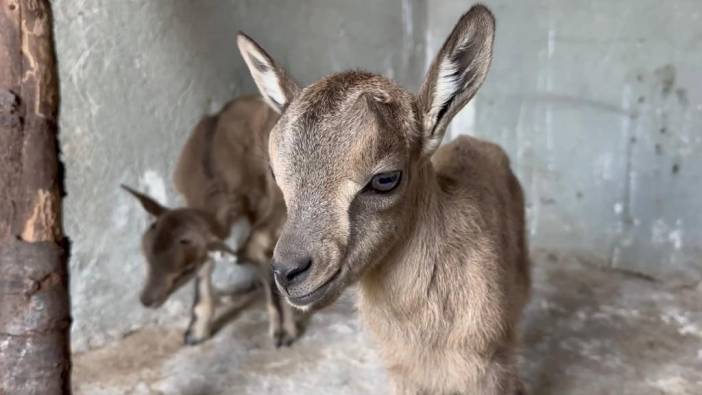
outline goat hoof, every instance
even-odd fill
[[[288,347],[292,345],[297,338],[297,336],[293,336],[282,330],[273,333],[274,344],[277,349],[284,347]]]
[[[184,344],[190,346],[194,346],[199,344],[207,340],[208,340],[209,337],[205,336],[196,336],[189,330],[185,332],[184,337]]]
[[[273,333],[272,335],[275,348],[278,349],[285,345],[285,333],[281,330],[279,330],[274,332]]]

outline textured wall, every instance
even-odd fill
[[[56,36],[62,90],[61,137],[68,193],[65,210],[66,233],[73,239],[71,266],[75,350],[95,346],[146,324],[185,318],[191,290],[182,291],[158,312],[142,309],[136,296],[143,277],[143,262],[137,246],[147,217],[117,186],[127,182],[174,206],[179,200],[171,188],[170,174],[180,148],[196,119],[203,113],[215,111],[232,96],[254,89],[233,44],[236,30],[244,30],[262,43],[303,84],[329,73],[354,66],[389,75],[410,88],[417,88],[427,63],[457,19],[471,2],[452,0],[333,1],[175,0],[55,0]],[[656,275],[680,273],[702,278],[702,213],[700,209],[702,150],[702,95],[698,72],[702,67],[702,7],[699,1],[673,0],[663,3],[651,0],[593,1],[530,0],[526,1],[486,0],[499,18],[493,67],[476,101],[458,115],[449,137],[465,131],[500,143],[509,151],[529,199],[530,231],[534,246],[571,251],[605,264]]]
[[[699,73],[702,68],[702,2],[682,0],[661,2],[652,0],[590,1],[531,0],[527,1],[485,0],[498,17],[493,67],[474,103],[453,123],[452,134],[468,131],[500,143],[508,150],[528,196],[530,232],[533,246],[572,251],[599,263],[660,276],[685,275],[699,280],[702,276],[702,90]],[[434,53],[458,16],[467,6],[464,0],[429,0],[428,27],[428,52]]]
[[[187,287],[157,312],[140,307],[137,296],[144,277],[144,263],[139,251],[139,240],[148,220],[139,206],[117,187],[121,182],[136,186],[172,206],[180,201],[171,187],[171,173],[180,148],[197,119],[204,113],[218,110],[227,100],[240,93],[253,92],[253,86],[235,47],[234,36],[241,29],[256,38],[304,84],[352,65],[402,78],[418,73],[423,54],[423,31],[413,29],[425,12],[415,12],[417,1],[371,1],[320,0],[301,2],[146,0],[57,0],[53,2],[62,96],[60,136],[66,170],[65,231],[72,240],[71,287],[73,310],[73,346],[76,351],[96,346],[146,324],[186,319],[191,290]]]

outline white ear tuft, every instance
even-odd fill
[[[264,50],[249,37],[240,32],[237,36],[237,44],[244,60],[261,94],[266,102],[275,110],[280,113],[284,110],[299,90],[296,83],[287,77],[286,73],[282,70]]]
[[[461,17],[437,55],[418,94],[418,104],[423,116],[424,140],[425,138],[424,150],[426,154],[430,154],[439,146],[449,122],[474,95],[484,80],[491,61],[495,26],[494,15],[485,7],[477,4]]]
[[[425,118],[425,129],[431,128],[438,117],[439,111],[446,106],[460,88],[457,65],[448,58],[444,58],[440,63],[430,108],[429,112]]]

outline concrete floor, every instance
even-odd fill
[[[702,285],[679,282],[671,286],[640,275],[599,269],[571,258],[541,252],[534,255],[535,292],[523,328],[524,337],[522,374],[533,394],[555,395],[566,394],[585,395],[702,394]],[[317,314],[309,321],[305,335],[290,348],[275,350],[267,335],[267,322],[264,309],[257,304],[242,311],[211,340],[196,347],[181,346],[181,328],[149,328],[135,333],[107,347],[75,355],[73,385],[75,395],[106,395],[121,394],[144,395],[289,394],[389,394],[387,379],[370,339],[362,331],[355,312],[353,291],[333,306]]]

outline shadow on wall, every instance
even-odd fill
[[[215,59],[222,56],[222,51],[236,52],[235,35],[237,31],[243,31],[260,42],[302,85],[314,81],[330,73],[353,68],[362,68],[391,77],[410,88],[416,88],[424,74],[425,40],[424,34],[427,15],[427,2],[423,0],[412,0],[385,2],[351,2],[340,0],[314,0],[302,2],[265,2],[246,0],[221,2],[167,2],[179,26],[176,33],[186,42],[196,59]],[[207,72],[234,73],[236,85],[245,87],[244,91],[255,92],[252,82],[237,53],[235,64],[229,64],[225,71],[220,63]]]
[[[191,64],[194,73],[181,75],[181,78],[188,78],[192,84],[197,85],[200,79],[221,79],[222,84],[226,84],[231,96],[223,99],[209,98],[205,111],[210,113],[218,111],[221,105],[236,95],[255,92],[255,87],[246,73],[244,64],[236,50],[235,37],[240,19],[248,13],[248,1],[168,1],[159,3],[159,7],[149,7],[150,11],[171,15],[157,17],[169,20],[169,29],[161,34],[174,34],[183,50],[191,55],[181,60]]]
[[[55,12],[56,39],[62,95],[60,143],[66,168],[65,228],[75,243],[71,263],[71,288],[73,316],[72,339],[75,352],[97,347],[148,324],[173,324],[190,304],[192,289],[183,290],[157,312],[140,309],[136,293],[144,278],[144,263],[138,242],[148,220],[141,210],[118,186],[123,183],[150,194],[171,207],[180,202],[171,185],[173,166],[189,132],[203,113],[217,112],[225,102],[242,93],[256,91],[235,46],[235,33],[242,29],[258,39],[304,84],[332,72],[354,67],[363,68],[393,77],[410,86],[421,81],[423,56],[425,0],[364,1],[316,0],[301,2],[264,2],[248,0],[193,1],[108,1],[57,0],[51,4]]]

